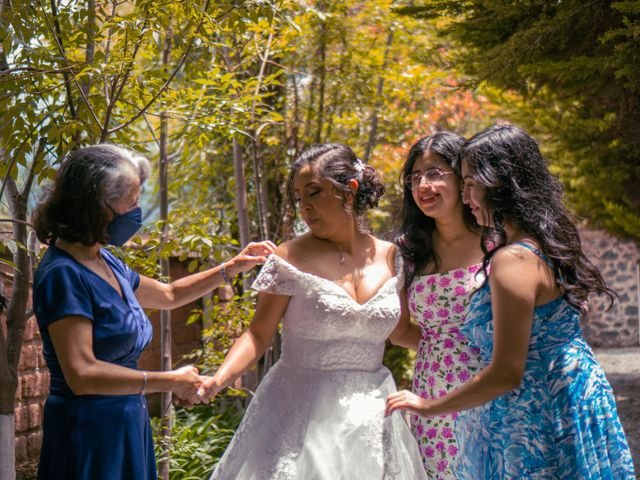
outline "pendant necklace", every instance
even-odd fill
[[[98,263],[109,279],[113,279],[113,274],[111,270],[107,265],[102,256],[98,253],[97,257],[98,259]]]

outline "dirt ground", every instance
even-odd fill
[[[614,390],[619,415],[623,424],[634,461],[636,477],[640,479],[640,346],[635,348],[613,349],[607,349],[595,350],[595,354],[602,366]]]

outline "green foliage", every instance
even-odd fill
[[[551,158],[556,172],[567,187],[568,197],[577,212],[615,231],[640,238],[638,210],[640,206],[640,113],[638,106],[640,95],[640,2],[584,2],[580,0],[557,2],[536,1],[518,2],[476,0],[447,2],[425,1],[398,11],[425,19],[438,27],[440,38],[453,43],[457,48],[452,50],[454,63],[469,76],[468,86],[489,84],[504,92],[518,92],[520,99],[510,94],[492,97],[507,108],[509,117],[537,135]]]
[[[201,480],[209,477],[224,452],[241,420],[244,413],[243,401],[237,397],[224,396],[216,399],[211,405],[199,406],[188,409],[176,406],[170,446],[168,453],[170,459],[169,468],[169,478],[173,480]],[[163,458],[162,438],[159,434],[160,424],[158,419],[153,419],[152,424],[155,439],[156,458],[158,462]]]
[[[292,160],[313,141],[349,143],[361,156],[371,146],[369,162],[378,168],[389,188],[380,210],[371,216],[375,234],[390,239],[400,192],[396,176],[411,142],[438,129],[451,129],[467,135],[496,115],[496,109],[482,92],[461,91],[459,74],[451,70],[449,44],[438,41],[434,33],[439,26],[425,26],[424,21],[393,14],[390,1],[339,0],[334,2],[278,0],[163,2],[144,0],[136,2],[98,2],[94,12],[78,2],[4,2],[0,17],[0,179],[13,178],[21,185],[30,168],[36,175],[36,185],[43,186],[55,176],[61,160],[72,149],[96,142],[114,142],[133,148],[155,161],[160,154],[161,118],[167,119],[169,217],[166,224],[158,221],[158,167],[154,171],[143,199],[146,229],[131,247],[117,252],[144,275],[160,277],[159,261],[174,255],[189,263],[189,271],[201,270],[234,254],[239,246],[237,182],[232,141],[238,145],[246,173],[247,211],[251,238],[262,235],[258,188],[263,185],[266,221],[272,240],[283,241],[292,233],[285,228],[287,210],[282,189]],[[206,478],[237,423],[235,399],[231,404],[220,401],[211,409],[178,410],[172,460],[174,478]],[[193,312],[189,322],[203,321],[205,344],[188,358],[206,372],[213,372],[253,316],[254,297],[249,292],[224,305],[206,298],[202,309]],[[403,349],[390,349],[385,358],[400,385],[408,386],[412,361]],[[377,121],[377,135],[369,141],[374,116]],[[624,27],[614,37],[632,40]],[[452,6],[469,2],[441,2]]]
[[[415,351],[410,350],[387,343],[384,355],[383,363],[391,372],[396,383],[398,390],[406,389],[411,391],[414,372],[414,366],[416,355]]]
[[[195,321],[202,316],[202,322],[205,327],[202,332],[203,345],[201,349],[196,349],[183,359],[197,366],[201,372],[212,374],[221,363],[235,341],[248,326],[254,315],[256,292],[250,291],[241,296],[235,296],[229,303],[219,303],[217,297],[210,300],[205,300],[205,308],[200,311],[194,311],[189,321]]]
[[[399,171],[410,146],[419,138],[439,130],[446,129],[469,135],[496,116],[495,108],[481,92],[461,91],[459,74],[451,68],[448,47],[437,40],[434,27],[420,20],[396,15],[391,9],[394,2],[389,0],[373,2],[344,1],[325,3],[317,2],[315,10],[307,11],[298,23],[304,28],[306,35],[292,39],[296,48],[283,60],[287,68],[287,107],[284,112],[285,130],[293,158],[309,144],[317,141],[348,143],[361,157],[366,154],[375,115],[377,128],[372,152],[368,160],[381,174],[387,188],[379,209],[371,214],[371,224],[375,233],[383,238],[392,239],[401,193],[398,181]]]
[[[162,239],[163,229],[163,221],[157,221],[145,227],[141,236],[137,236],[132,239],[131,245],[122,251],[122,256],[129,266],[148,276],[156,277],[160,275],[159,264],[160,259],[178,258],[181,262],[189,260],[188,271],[191,273],[211,267],[211,263],[218,264],[236,253],[239,248],[238,241],[228,235],[228,227],[221,219],[217,210],[208,210],[191,207],[175,207],[166,228],[166,238]]]

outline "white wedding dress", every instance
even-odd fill
[[[299,270],[276,255],[271,255],[253,285],[256,290],[291,297],[282,322],[282,355],[258,388],[235,435],[211,478],[218,480],[421,480],[426,478],[417,444],[401,414],[397,412],[384,418],[385,401],[388,394],[396,390],[391,374],[381,363],[386,339],[397,324],[400,312],[396,278],[389,279],[367,303],[359,304],[334,282]]]

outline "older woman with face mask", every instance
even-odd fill
[[[36,209],[33,220],[38,238],[49,246],[36,272],[33,288],[33,306],[43,340],[44,356],[51,374],[50,394],[45,404],[43,430],[44,436],[38,474],[38,479],[157,479],[151,431],[145,393],[171,392],[179,398],[195,404],[200,401],[196,391],[203,381],[194,366],[188,366],[165,372],[146,372],[137,369],[137,359],[153,337],[151,325],[142,308],[173,309],[193,301],[219,285],[227,278],[265,261],[275,246],[269,242],[250,244],[238,255],[220,266],[165,284],[136,273],[102,245],[123,245],[141,227],[141,210],[138,204],[142,185],[150,173],[147,160],[121,147],[104,144],[86,147],[72,152],[63,163],[50,193]]]

